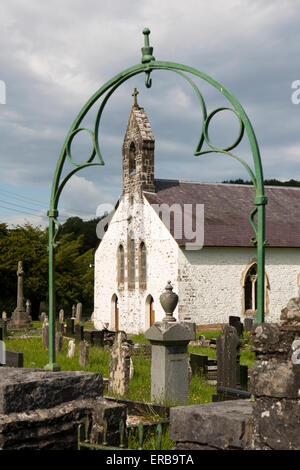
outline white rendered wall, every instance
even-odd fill
[[[186,315],[190,315],[192,320],[198,324],[221,323],[227,323],[230,315],[240,316],[242,321],[246,317],[242,310],[242,276],[246,266],[256,258],[256,250],[251,248],[210,248],[206,247],[201,250],[191,250],[181,249],[179,255],[179,273],[180,285],[178,294],[180,299],[179,314],[182,318]],[[266,271],[269,283],[268,295],[269,299],[268,308],[269,312],[265,316],[265,322],[278,322],[281,310],[287,303],[290,298],[298,295],[297,277],[300,270],[300,249],[286,249],[266,248]]]
[[[118,297],[119,315],[119,329],[136,334],[143,332],[149,328],[150,324],[149,306],[146,301],[150,294],[154,298],[155,321],[160,321],[164,315],[159,299],[168,281],[171,280],[175,292],[178,292],[178,257],[179,247],[146,199],[143,197],[143,203],[134,202],[131,206],[128,197],[124,195],[95,254],[94,322],[96,328],[102,328],[107,322],[110,329],[114,329],[114,309],[112,305],[112,298],[115,293]],[[129,230],[134,234],[137,248],[141,241],[145,242],[147,253],[147,287],[144,291],[139,289],[138,276],[138,259],[136,255],[136,290],[129,290],[126,281],[123,290],[118,290],[117,277],[117,252],[119,244],[122,243],[125,249],[125,275],[127,279],[127,234]],[[177,308],[174,313],[175,319],[177,316]],[[131,217],[129,222],[127,217]]]

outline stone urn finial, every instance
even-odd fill
[[[171,285],[171,281],[168,281],[166,288],[165,286],[165,291],[161,294],[160,298],[160,302],[166,314],[162,321],[165,322],[173,322],[177,320],[173,317],[173,312],[175,309],[177,305],[178,301],[178,296],[177,294],[173,292],[173,286]]]

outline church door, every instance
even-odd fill
[[[153,298],[151,298],[150,305],[150,326],[152,326],[152,325],[155,321],[155,317],[154,302]]]

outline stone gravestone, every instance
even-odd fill
[[[69,341],[68,346],[68,350],[67,357],[69,358],[73,358],[75,353],[75,340],[73,339]]]
[[[240,321],[240,317],[236,316],[229,316],[229,324],[230,326],[234,326],[236,328],[238,336],[241,337],[243,333],[243,323]]]
[[[77,303],[76,308],[76,320],[77,322],[81,322],[82,320],[82,303]]]
[[[126,333],[122,331],[117,331],[115,337],[115,339],[110,351],[109,381],[109,391],[118,395],[124,396],[128,394],[129,390],[130,371],[130,367],[131,345],[127,342],[127,338]]]
[[[236,328],[227,324],[222,332],[217,339],[217,386],[221,386],[235,389],[239,387],[240,381],[240,366],[239,362],[240,358],[240,354],[239,350],[241,345],[241,342],[237,334]]]
[[[69,336],[73,336],[75,333],[75,320],[71,318],[68,318],[67,320],[66,335]]]
[[[7,319],[7,314],[4,310],[2,313],[2,319]]]
[[[64,311],[62,308],[59,312],[59,320],[58,318],[59,323],[64,323]]]
[[[84,329],[83,325],[79,324],[76,324],[75,327],[75,340],[79,342],[84,340]]]
[[[63,336],[61,332],[62,331],[56,331],[55,338],[55,342],[56,352],[61,352],[63,343]]]
[[[40,320],[43,324],[45,320],[45,319],[47,316],[46,312],[42,312],[40,315]]]
[[[26,311],[27,315],[31,317],[31,302],[28,298],[26,301]]]
[[[160,297],[161,304],[166,314],[162,322],[157,322],[152,325],[150,329],[146,331],[145,336],[150,342],[152,346],[151,375],[151,399],[160,401],[171,400],[176,403],[188,403],[189,383],[190,379],[189,356],[187,348],[190,340],[195,340],[196,334],[196,324],[187,322],[177,322],[173,315],[175,309],[178,301],[178,295],[172,292],[173,288],[169,280],[164,292]]]
[[[86,341],[84,340],[80,342],[79,349],[79,365],[82,367],[84,367],[88,365],[89,351],[89,343]]]
[[[2,329],[3,340],[4,339],[6,338],[8,333],[7,328],[7,319],[2,317],[2,319],[0,321],[0,325]]]
[[[42,339],[44,347],[48,349],[49,347],[49,323],[45,320],[42,327]]]
[[[29,316],[24,307],[23,284],[23,278],[24,274],[23,267],[23,262],[19,260],[18,265],[17,276],[18,280],[17,287],[17,306],[12,314],[9,327],[14,328],[26,328],[32,326],[32,319],[30,315]]]
[[[248,332],[252,330],[254,324],[254,320],[251,318],[248,317],[244,319],[244,328],[246,332]]]
[[[76,306],[74,305],[72,305],[72,317],[70,317],[75,319],[76,317]]]

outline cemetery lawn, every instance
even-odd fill
[[[76,343],[74,358],[67,358],[68,343],[68,339],[64,337],[62,351],[56,354],[56,361],[60,366],[62,370],[82,370],[92,372],[101,372],[104,378],[109,378],[109,364],[110,356],[109,351],[101,348],[90,346],[89,353],[89,364],[85,367],[80,367],[78,362],[79,354],[79,347]],[[24,368],[43,368],[48,362],[48,350],[44,348],[41,337],[40,336],[24,337],[17,337],[9,336],[5,341],[6,349],[22,352],[24,356]],[[151,362],[141,354],[132,356],[134,371],[134,375],[130,382],[130,391],[126,399],[147,402],[151,402]],[[189,399],[189,404],[206,403],[212,401],[212,395],[216,393],[216,387],[207,383],[203,378],[195,376],[191,379]],[[182,403],[163,403],[168,406],[180,405]],[[199,348],[195,348],[199,353]],[[103,395],[107,394],[106,390]],[[29,333],[32,334],[32,329]]]

